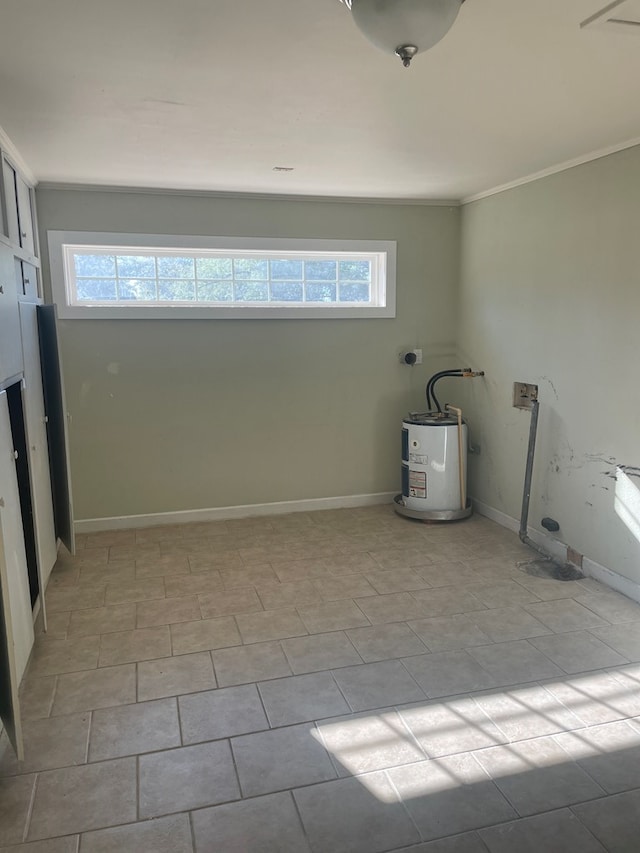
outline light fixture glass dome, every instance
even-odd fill
[[[429,49],[442,39],[454,23],[463,0],[341,0],[351,9],[354,20],[361,31],[372,44],[385,52],[398,54],[407,67],[415,54]]]

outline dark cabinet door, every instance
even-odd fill
[[[42,368],[42,376],[49,451],[54,513],[55,533],[71,553],[75,554],[75,546],[69,456],[68,425],[57,331],[57,319],[55,305],[39,305],[37,309]]]

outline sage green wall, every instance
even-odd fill
[[[68,408],[71,414],[71,463],[76,518],[81,519],[393,491],[399,488],[400,419],[408,409],[423,407],[423,387],[430,372],[450,364],[454,350],[459,249],[459,209],[450,207],[239,198],[39,188],[37,198],[43,253],[48,229],[210,235],[397,240],[397,318],[369,320],[152,321],[64,321],[60,325]],[[403,346],[421,346],[425,349],[425,365],[413,368],[401,366],[396,355]],[[42,259],[47,281],[47,256]]]
[[[530,521],[539,530],[541,517],[551,516],[562,524],[558,538],[599,563],[640,583],[640,546],[614,512],[614,481],[609,475],[616,463],[640,466],[640,395],[638,391],[640,292],[640,256],[638,246],[640,215],[640,146],[464,206],[462,216],[459,348],[465,359],[487,371],[486,380],[467,383],[464,390],[474,440],[481,444],[481,455],[471,457],[470,488],[476,498],[513,517],[519,517],[530,414],[512,409],[512,383],[516,380],[539,384],[540,416]]]

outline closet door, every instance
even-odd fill
[[[75,546],[71,484],[69,464],[69,448],[63,379],[58,345],[56,312],[55,305],[38,305],[36,308],[38,323],[41,357],[45,412],[46,416],[54,515],[55,534],[65,545],[71,554],[75,554]]]
[[[25,417],[27,449],[29,464],[37,557],[41,596],[41,603],[44,609],[44,590],[57,556],[51,481],[50,475],[47,431],[41,370],[37,312],[37,304],[22,301],[19,305],[24,367],[23,402]]]
[[[20,246],[31,255],[35,255],[35,247],[33,221],[33,209],[31,189],[19,174],[16,174],[16,192],[19,226]]]
[[[11,379],[21,373],[23,369],[18,311],[16,272],[12,248],[0,243],[0,382]]]
[[[16,171],[10,162],[3,156],[2,163],[5,195],[6,225],[6,233],[12,243],[20,245],[16,181],[17,175]]]
[[[19,682],[16,669],[11,611],[9,604],[9,591],[7,565],[5,558],[5,551],[2,516],[4,499],[0,497],[0,718],[18,759],[23,760],[23,748],[18,690]]]
[[[2,665],[0,675],[0,715],[17,753],[21,752],[21,739],[17,690],[25,670],[34,641],[34,633],[22,523],[16,473],[13,439],[6,391],[0,393],[0,595],[2,600],[0,610],[0,658]]]

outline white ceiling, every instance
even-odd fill
[[[90,184],[267,193],[414,199],[460,199],[640,137],[640,36],[579,27],[580,23],[606,4],[601,0],[466,0],[452,30],[438,46],[416,58],[410,69],[372,47],[357,30],[347,9],[337,0],[3,0],[0,6],[0,123],[39,181]],[[293,166],[293,172],[273,172],[273,166]]]

